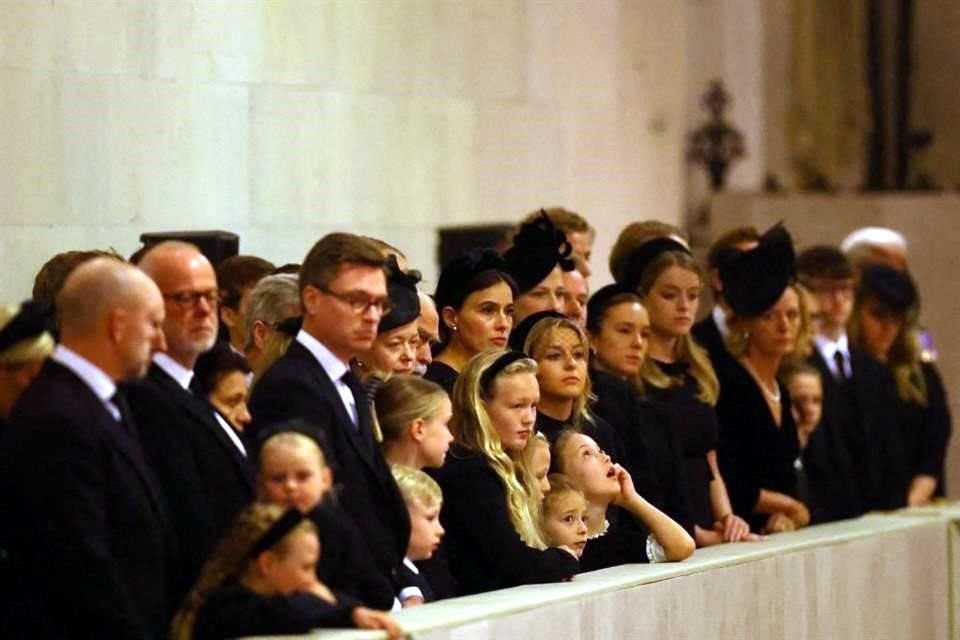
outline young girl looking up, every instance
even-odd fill
[[[551,488],[548,477],[550,465],[550,443],[543,433],[537,432],[523,450],[523,463],[530,472],[536,484],[539,501],[542,502],[544,496]]]
[[[453,394],[454,416],[452,422],[455,444],[444,466],[435,474],[445,498],[441,516],[450,571],[459,582],[461,591],[467,594],[531,583],[560,581],[572,577],[579,569],[574,550],[567,548],[547,548],[540,533],[536,482],[523,462],[522,454],[533,433],[539,392],[536,377],[536,363],[520,353],[511,351],[490,351],[479,354],[469,362],[458,379]]]
[[[448,424],[452,415],[452,405],[446,392],[436,383],[412,376],[401,375],[391,378],[378,389],[374,397],[374,407],[383,437],[382,446],[385,458],[389,464],[400,464],[416,469],[442,466],[453,437],[448,428]]]
[[[266,438],[259,452],[258,488],[259,500],[286,507],[295,507],[310,517],[317,526],[324,552],[318,565],[318,574],[321,580],[332,587],[345,592],[376,608],[389,609],[394,607],[397,588],[390,576],[383,575],[372,561],[365,549],[357,527],[349,515],[338,506],[332,496],[333,478],[332,463],[322,444],[306,425],[294,421],[278,425],[275,433]]]
[[[349,596],[333,592],[317,578],[315,567],[321,551],[316,526],[297,509],[285,509],[279,506],[255,503],[238,515],[231,529],[215,549],[184,605],[173,621],[172,636],[178,640],[215,640],[253,635],[305,633],[319,627],[351,627],[385,630],[391,638],[399,638],[402,632],[388,613],[369,609]]]
[[[636,491],[629,473],[610,459],[588,435],[571,430],[565,430],[558,437],[554,445],[554,459],[557,470],[566,475],[584,492],[587,503],[588,544],[580,560],[583,570],[599,569],[622,564],[646,562],[680,561],[690,556],[695,550],[694,540],[682,527],[640,496]]]
[[[403,568],[414,585],[403,589],[399,595],[403,608],[435,600],[433,592],[427,580],[420,572],[414,561],[429,560],[438,549],[445,531],[440,523],[439,515],[443,500],[441,489],[437,483],[422,471],[396,463],[390,468],[397,483],[409,513],[411,524],[411,535]]]
[[[562,474],[549,474],[550,488],[543,501],[541,517],[541,528],[545,541],[552,546],[567,546],[575,550],[578,557],[581,557],[587,542],[588,529],[586,523],[588,512],[586,499],[582,491],[568,478]]]

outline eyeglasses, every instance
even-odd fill
[[[335,298],[348,305],[355,314],[362,314],[371,308],[377,311],[382,315],[388,315],[393,308],[393,304],[388,297],[376,298],[371,298],[364,294],[357,292],[339,293],[319,285],[313,285],[320,291]]]
[[[163,298],[183,308],[191,308],[196,306],[201,299],[205,300],[211,308],[221,304],[222,296],[219,290],[215,289],[205,291],[185,291],[169,294],[163,294]]]

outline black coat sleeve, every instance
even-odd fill
[[[944,490],[942,486],[944,478],[944,461],[952,430],[952,422],[945,389],[939,373],[933,364],[923,363],[922,369],[927,389],[928,401],[923,414],[923,422],[915,469],[915,473],[930,475],[938,479],[938,492],[941,496]]]
[[[625,564],[648,563],[649,559],[646,552],[646,544],[649,530],[629,513],[616,507],[611,507],[608,513],[610,524],[607,533],[588,542],[580,560],[582,569],[586,571],[596,570]]]
[[[563,581],[579,572],[579,563],[568,552],[554,548],[541,550],[530,547],[520,538],[509,517],[504,484],[484,460],[477,457],[461,464],[453,473],[443,474],[444,502],[441,513],[441,519],[447,532],[447,548],[450,558],[450,569],[466,592],[479,591],[477,577],[468,567],[482,571],[493,579],[493,589],[526,584]]]

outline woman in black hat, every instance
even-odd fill
[[[945,391],[939,374],[933,364],[922,360],[918,337],[919,296],[910,275],[883,265],[866,267],[861,276],[848,329],[851,344],[863,350],[889,367],[897,383],[900,430],[883,443],[887,454],[887,488],[891,504],[915,506],[927,503],[936,495],[943,495],[943,472],[944,458],[952,427]]]
[[[434,298],[440,318],[440,345],[438,353],[426,370],[424,378],[438,384],[451,394],[459,373],[474,355],[492,348],[501,349],[506,346],[514,321],[514,303],[519,292],[503,258],[493,250],[473,251],[454,259],[444,267],[439,278]]]
[[[383,380],[394,374],[411,374],[416,364],[416,355],[419,345],[418,320],[420,313],[419,293],[416,287],[421,277],[417,270],[405,272],[399,268],[396,256],[391,254],[387,260],[387,283],[391,309],[380,318],[377,336],[371,348],[365,353],[357,357],[356,362],[362,379],[379,378]]]
[[[540,216],[521,225],[513,240],[513,245],[502,254],[508,269],[517,284],[518,292],[516,303],[515,322],[519,323],[528,316],[541,311],[554,311],[560,313],[564,311],[566,291],[563,275],[563,271],[571,271],[576,267],[571,257],[572,249],[564,234],[556,228],[545,212],[541,211]]]
[[[799,445],[788,392],[778,382],[777,376],[782,360],[796,349],[801,315],[799,293],[792,283],[794,275],[794,253],[791,238],[785,229],[778,225],[765,233],[754,250],[732,254],[719,267],[725,298],[733,313],[728,347],[734,356],[719,366],[720,392],[716,407],[720,428],[718,456],[734,509],[746,515],[753,528],[771,533],[807,526],[810,516],[806,506],[795,498],[796,480],[794,465]]]

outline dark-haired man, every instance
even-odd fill
[[[397,579],[410,535],[409,516],[393,477],[373,436],[371,408],[351,370],[351,360],[372,347],[381,317],[389,308],[383,253],[372,241],[352,234],[332,233],[319,240],[306,256],[300,272],[300,290],[304,325],[287,351],[261,378],[254,391],[250,405],[253,422],[245,433],[249,445],[254,448],[272,426],[290,419],[301,419],[324,433],[336,461],[335,478],[341,489],[339,501],[364,535],[367,546],[383,578],[380,590],[362,595],[368,605],[390,609],[398,586]]]

